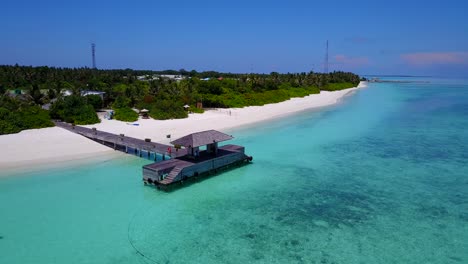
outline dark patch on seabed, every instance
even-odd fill
[[[257,235],[253,233],[248,233],[250,234],[246,234],[244,237],[251,239],[255,239],[257,236]]]
[[[374,218],[375,215],[384,212],[393,212],[398,211],[399,206],[389,198],[389,194],[383,190],[379,190],[369,186],[364,182],[359,180],[359,172],[337,170],[335,167],[327,168],[314,169],[302,166],[297,166],[289,169],[293,172],[294,180],[289,181],[289,186],[288,190],[283,189],[280,193],[277,192],[264,196],[266,200],[261,202],[269,205],[259,207],[267,210],[266,214],[270,214],[275,221],[279,222],[283,225],[291,225],[296,226],[302,223],[306,225],[310,224],[311,219],[317,222],[317,227],[324,228],[335,228],[345,226],[351,227],[365,223]],[[270,201],[279,201],[273,203]],[[336,184],[337,180],[339,185]]]
[[[323,197],[323,200],[309,206],[306,206],[302,208],[295,208],[293,215],[301,215],[305,218],[311,217],[315,219],[324,221],[329,225],[333,227],[338,227],[342,225],[350,226],[354,226],[358,224],[363,223],[368,220],[372,211],[365,201],[367,197],[357,194],[323,190],[318,192],[319,196]]]
[[[370,136],[352,142],[326,146],[323,149],[324,153],[329,153],[333,158],[336,154],[340,154],[340,157],[348,163],[353,163],[354,159],[363,158],[353,155],[355,153],[366,153],[371,156],[385,159],[389,158],[396,159],[401,159],[413,163],[420,163],[430,161],[451,161],[462,158],[466,155],[462,150],[463,145],[456,141],[439,140],[423,135],[417,131],[411,136],[404,136],[397,131],[392,131],[393,135],[385,135],[384,137]]]
[[[440,218],[448,216],[449,214],[448,210],[444,207],[443,206],[431,205],[429,205],[423,204],[419,206],[418,211],[420,213],[427,217],[434,219],[440,219]]]
[[[0,240],[4,239],[4,237],[2,236],[0,236]]]
[[[463,262],[463,259],[458,257],[452,256],[448,258],[450,258],[450,259],[456,262]]]
[[[316,177],[316,170],[311,168],[307,167],[296,166],[294,169],[294,175],[304,176],[308,178],[312,177]]]
[[[324,228],[330,227],[334,228],[338,228],[343,226],[347,226],[351,227],[368,222],[372,217],[379,213],[374,209],[377,205],[381,208],[389,208],[393,206],[387,204],[383,204],[381,199],[376,199],[370,195],[360,193],[356,193],[338,190],[330,190],[335,187],[328,186],[323,189],[313,189],[306,192],[302,190],[297,193],[291,193],[285,196],[291,197],[288,201],[287,206],[283,206],[279,205],[280,208],[271,208],[277,212],[273,219],[283,225],[296,225],[302,222],[306,225],[310,224],[310,220],[317,221],[317,226]]]
[[[468,222],[468,213],[460,213],[458,216],[460,220],[467,222]]]

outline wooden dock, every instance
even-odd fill
[[[175,158],[187,155],[187,149],[177,149],[172,146],[146,140],[129,137],[122,134],[118,135],[102,131],[92,128],[88,128],[80,126],[74,126],[70,124],[62,122],[55,122],[56,126],[63,128],[77,134],[81,135],[106,146],[126,153],[133,154],[143,157],[143,156],[150,157],[153,152],[155,161],[158,153],[164,161],[166,157]]]
[[[171,142],[173,144],[184,148],[176,148],[172,146],[140,139],[125,136],[122,134],[118,135],[98,130],[94,128],[89,128],[71,125],[63,122],[55,122],[56,126],[60,127],[85,137],[116,150],[146,158],[153,159],[155,163],[143,166],[143,181],[145,184],[153,184],[158,188],[167,189],[169,185],[194,177],[198,177],[199,175],[216,173],[221,169],[248,163],[252,161],[252,157],[245,154],[245,150],[243,146],[229,144],[224,146],[218,146],[218,143],[224,141],[232,139],[232,136],[213,130],[204,131],[191,134]],[[206,146],[205,150],[200,149],[201,146]],[[157,159],[159,153],[161,159]]]

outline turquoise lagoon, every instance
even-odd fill
[[[233,131],[236,143],[245,145],[248,153],[255,158],[252,164],[192,184],[170,193],[160,192],[141,183],[141,166],[150,162],[130,155],[107,161],[0,178],[0,263],[308,263],[468,263],[468,111],[468,80],[426,79],[430,83],[371,83],[336,106],[310,111]]]

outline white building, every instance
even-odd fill
[[[81,91],[81,96],[96,95],[100,96],[102,100],[104,100],[104,96],[105,92],[99,91]]]

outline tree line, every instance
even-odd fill
[[[0,134],[13,133],[24,129],[41,127],[40,123],[28,126],[26,121],[21,125],[13,120],[23,120],[18,114],[33,115],[32,111],[41,116],[45,126],[51,126],[50,118],[63,120],[77,124],[88,124],[100,122],[95,111],[101,108],[112,108],[117,112],[116,118],[127,121],[134,121],[139,117],[131,108],[146,108],[153,119],[186,118],[187,112],[183,106],[188,104],[193,112],[203,112],[196,106],[201,104],[205,107],[240,107],[279,102],[295,97],[300,97],[326,90],[330,91],[344,89],[356,86],[360,80],[359,76],[349,72],[315,73],[288,73],[252,74],[223,73],[212,71],[203,72],[180,70],[153,71],[124,69],[118,70],[103,70],[87,68],[69,68],[14,66],[5,65],[0,67]],[[84,90],[105,92],[104,101],[98,96],[80,96]],[[43,110],[39,107],[45,104],[51,104],[50,111]],[[160,75],[179,75],[178,79],[164,77]],[[64,91],[69,91],[71,95],[65,96]]]

